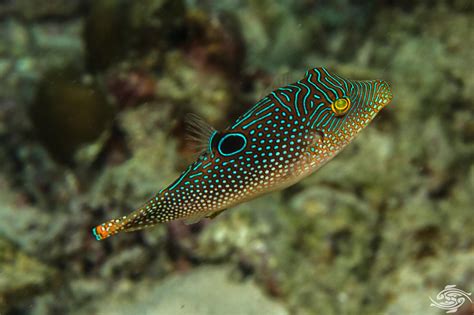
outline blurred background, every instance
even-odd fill
[[[453,284],[467,292],[474,292],[474,27],[473,0],[383,1],[161,0],[0,0],[0,315],[35,314],[149,314],[445,314],[429,304],[446,285]],[[185,139],[184,114],[194,112],[219,129],[225,127],[271,89],[301,79],[307,69],[321,66],[350,79],[386,79],[392,83],[394,100],[352,144],[320,171],[290,188],[241,205],[213,219],[190,226],[178,221],[134,233],[125,233],[98,243],[91,234],[91,228],[107,219],[126,214],[173,181],[193,158]],[[470,314],[474,309],[466,302],[457,314]]]

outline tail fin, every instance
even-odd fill
[[[97,226],[92,229],[93,234],[97,240],[102,240],[116,234],[124,229],[124,220],[126,217],[121,218],[123,219],[116,219],[110,220]]]
[[[93,234],[97,240],[102,240],[120,232],[129,232],[138,230],[155,225],[156,223],[169,221],[176,218],[175,216],[159,213],[164,210],[157,204],[161,201],[157,195],[146,202],[143,206],[137,209],[128,215],[120,218],[110,220],[97,226],[92,229]]]

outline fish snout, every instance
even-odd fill
[[[381,108],[384,107],[390,103],[393,97],[391,86],[389,82],[381,80],[378,80],[376,84],[378,87],[375,100],[375,103],[379,105]]]

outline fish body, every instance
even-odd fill
[[[204,217],[212,217],[231,207],[269,192],[287,187],[312,173],[331,159],[359,133],[392,98],[390,86],[387,82],[379,80],[359,81],[345,79],[322,68],[315,68],[307,71],[303,79],[294,83],[277,89],[259,101],[225,130],[218,131],[198,120],[194,121],[195,128],[204,141],[205,148],[199,156],[173,183],[150,199],[144,205],[127,216],[106,222],[94,228],[92,233],[100,240],[122,231],[131,231],[178,219],[198,220]]]

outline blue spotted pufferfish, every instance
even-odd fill
[[[129,232],[152,226],[158,223],[181,219],[186,219],[190,222],[195,222],[204,217],[212,218],[229,208],[274,190],[286,188],[312,173],[331,159],[347,145],[376,115],[392,98],[391,88],[387,82],[379,80],[358,81],[345,79],[323,68],[315,68],[307,71],[303,79],[275,90],[259,101],[225,130],[217,131],[196,116],[190,123],[197,140],[201,141],[204,147],[196,160],[170,185],[159,192],[142,206],[127,216],[111,220],[95,227],[93,233],[97,239],[101,240],[122,231]]]

